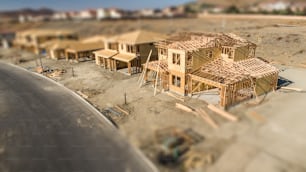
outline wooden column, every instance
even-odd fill
[[[117,65],[116,60],[113,60],[114,71],[117,71]]]
[[[96,64],[100,66],[101,64],[101,60],[100,56],[96,55],[95,56]]]
[[[226,91],[226,87],[222,86],[221,88],[220,97],[220,105],[223,107],[227,106],[226,105],[226,99],[225,101],[226,97],[225,98]]]
[[[105,58],[101,59],[103,60],[104,69],[106,69],[106,62]]]
[[[128,73],[132,74],[131,73],[131,62],[128,62]]]
[[[189,93],[192,97],[193,91],[192,93],[193,87],[192,89],[193,81],[190,77],[190,80],[188,82],[188,87]]]
[[[110,71],[111,69],[111,59],[107,59],[107,67]]]
[[[66,50],[65,53],[65,57],[67,62],[69,59],[69,54]]]
[[[79,53],[77,51],[75,54],[75,59],[78,63],[79,59]]]

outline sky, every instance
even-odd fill
[[[192,0],[0,0],[0,11],[7,10],[17,9],[24,8],[39,8],[44,7],[51,8],[55,10],[76,10],[92,8],[105,7],[116,7],[124,9],[129,9],[152,8],[161,8],[173,5],[177,5],[192,1]]]

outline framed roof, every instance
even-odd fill
[[[155,71],[161,70],[159,71],[163,72],[168,72],[168,64],[166,60],[161,60],[160,62],[158,60],[154,61],[148,62],[147,70],[148,69]],[[147,64],[143,64],[144,66]]]
[[[114,56],[112,58],[119,61],[125,62],[129,62],[135,59],[136,57],[136,56],[132,54],[127,54],[119,53]]]
[[[102,50],[95,51],[93,52],[96,56],[100,56],[104,58],[108,58],[112,57],[117,54],[119,53],[116,51],[102,49]]]
[[[201,81],[202,80],[206,82],[211,82],[214,86],[228,85],[232,84],[249,79],[253,78],[257,78],[273,74],[278,73],[278,69],[269,64],[264,62],[261,60],[256,58],[252,58],[244,60],[237,62],[226,61],[221,58],[218,58],[204,65],[195,71],[190,74],[191,78]]]
[[[156,43],[157,47],[164,48],[177,49],[184,50],[190,52],[199,50],[199,49],[212,47],[225,46],[237,47],[244,46],[256,46],[256,45],[234,34],[230,33],[231,34],[219,33],[204,33],[182,32],[169,37],[168,39]]]
[[[120,42],[128,44],[136,44],[153,43],[162,40],[166,38],[166,36],[158,33],[147,31],[141,30],[137,30],[135,31],[126,33],[116,36],[116,37],[112,39],[115,40],[118,42]]]

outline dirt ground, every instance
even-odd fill
[[[61,60],[57,61],[44,58],[42,60],[43,66],[53,69],[65,69],[66,73],[54,79],[72,90],[80,91],[88,95],[88,100],[98,108],[101,109],[118,105],[128,110],[130,114],[117,122],[120,130],[129,140],[132,144],[139,148],[163,171],[184,171],[180,166],[165,167],[158,164],[156,158],[156,148],[154,138],[154,131],[165,127],[174,126],[184,129],[191,128],[203,136],[204,140],[191,148],[196,151],[214,155],[214,162],[197,171],[228,172],[239,172],[245,171],[250,172],[261,171],[265,172],[290,171],[299,172],[306,171],[305,160],[306,141],[302,138],[306,132],[306,128],[302,121],[305,119],[303,111],[303,104],[306,98],[304,93],[278,90],[260,98],[264,100],[258,105],[255,100],[250,100],[228,110],[240,118],[239,122],[230,122],[218,116],[206,108],[207,103],[199,99],[186,97],[184,103],[196,108],[201,106],[221,126],[217,130],[210,127],[202,119],[191,114],[175,108],[175,103],[180,101],[163,93],[158,92],[157,96],[153,96],[153,89],[150,84],[139,88],[137,81],[140,75],[127,76],[121,73],[108,71],[95,65],[94,61],[83,62],[76,64]],[[120,33],[137,28],[141,28],[166,33],[180,31],[223,32],[233,32],[257,44],[258,46],[256,55],[267,59],[282,70],[280,75],[293,82],[292,87],[306,89],[306,79],[301,77],[306,74],[306,50],[303,44],[306,38],[306,22],[297,20],[259,20],[211,18],[198,19],[147,20],[129,21],[112,21],[60,22],[39,24],[40,27],[49,28],[69,28],[79,32],[82,38],[94,34],[111,34]],[[35,55],[17,50],[8,50],[0,49],[0,60],[13,63],[22,62],[17,65],[33,71],[40,62]],[[127,105],[124,105],[124,96],[125,92],[127,97]]]

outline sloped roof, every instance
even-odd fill
[[[74,45],[74,44],[78,44],[79,42],[75,40],[50,40],[52,41],[48,41],[40,45],[41,48],[52,49],[65,49],[70,47]]]
[[[129,44],[138,44],[149,43],[153,43],[162,40],[166,38],[165,35],[160,34],[158,33],[142,30],[136,30],[136,31],[125,33],[117,36],[115,39],[116,40],[119,42],[121,42]]]
[[[94,36],[88,37],[81,40],[81,42],[85,43],[98,42],[104,42],[107,37],[103,35],[96,35]]]
[[[91,51],[100,49],[104,48],[104,44],[100,42],[96,42],[92,43],[78,43],[73,45],[68,49],[66,51],[74,52],[78,52]]]
[[[19,32],[18,33],[22,35],[31,35],[35,36],[52,35],[64,35],[77,34],[73,31],[64,29],[29,29],[31,30],[27,30]]]
[[[103,50],[94,51],[93,53],[97,56],[102,56],[104,58],[109,58],[119,53],[116,51],[101,49]]]
[[[132,55],[128,54],[119,53],[112,57],[113,59],[118,60],[124,62],[129,62],[136,58],[136,55],[134,55],[130,54]]]

